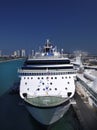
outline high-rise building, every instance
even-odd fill
[[[17,51],[14,51],[13,56],[16,57],[17,57]]]
[[[34,56],[34,50],[32,50],[32,52],[31,56]]]
[[[22,49],[21,52],[21,57],[25,57],[26,55],[26,53],[24,49]]]
[[[19,49],[18,51],[17,49],[17,57],[20,57],[20,53],[21,54]]]

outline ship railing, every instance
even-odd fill
[[[22,75],[28,76],[26,75],[30,76],[34,76],[32,75],[36,76],[40,75],[38,76],[47,75],[63,75],[72,74],[76,74],[76,72],[74,70],[70,71],[58,71],[60,72],[54,71],[50,71],[46,72],[46,70],[44,71],[36,71],[38,70],[33,71],[23,70],[18,70],[18,72],[21,76]]]

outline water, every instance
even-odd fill
[[[81,128],[79,121],[77,119],[75,112],[74,113],[72,106],[69,110],[64,116],[64,117],[57,122],[47,127],[45,127],[37,122],[38,121],[35,121],[26,109],[24,105],[23,106],[23,101],[20,97],[19,94],[13,94],[8,92],[7,90],[11,87],[12,87],[13,83],[19,80],[17,70],[19,68],[23,65],[24,60],[13,60],[15,61],[11,61],[0,63],[0,98],[0,130],[41,130],[39,129],[46,130],[82,130],[82,126]]]
[[[24,60],[22,59],[18,59],[20,60],[14,60],[5,62],[1,62],[0,65],[0,95],[1,95],[10,88],[13,84],[15,82],[19,80],[18,73],[17,72],[18,68],[20,68],[23,64]]]

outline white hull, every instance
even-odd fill
[[[63,117],[64,114],[66,113],[70,106],[70,103],[66,104],[63,104],[59,106],[52,107],[48,108],[41,108],[40,106],[40,108],[32,106],[28,104],[26,106],[27,110],[29,111],[32,116],[33,117],[40,123],[44,125],[49,125],[54,123]]]
[[[73,67],[73,64],[71,64],[69,59],[64,57],[63,56],[62,54],[55,49],[47,39],[47,42],[43,48],[43,51],[35,54],[36,55],[31,58],[29,58],[25,61],[24,65],[19,71],[21,79],[20,86],[20,94],[21,98],[25,100],[28,104],[26,106],[31,115],[38,121],[43,124],[45,125],[49,125],[57,121],[66,113],[70,106],[69,99],[72,98],[75,92],[75,71]]]

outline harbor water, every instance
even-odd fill
[[[13,84],[13,83],[18,81],[19,80],[18,73],[18,68],[20,68],[23,64],[24,60],[23,59],[19,59],[17,60],[8,61],[4,62],[0,62],[0,95],[1,95],[9,89]]]
[[[20,60],[14,60],[0,63],[0,130],[36,130],[41,130],[39,129],[46,130],[82,130],[82,128],[79,121],[78,120],[76,114],[71,106],[67,113],[65,114],[63,118],[60,119],[60,120],[53,124],[49,126],[44,126],[40,124],[35,120],[33,118],[26,109],[24,103],[20,97],[18,93],[11,93],[11,91],[8,91],[13,85],[15,82],[19,81],[19,79],[17,71],[23,64],[24,60],[22,59],[18,59]]]

